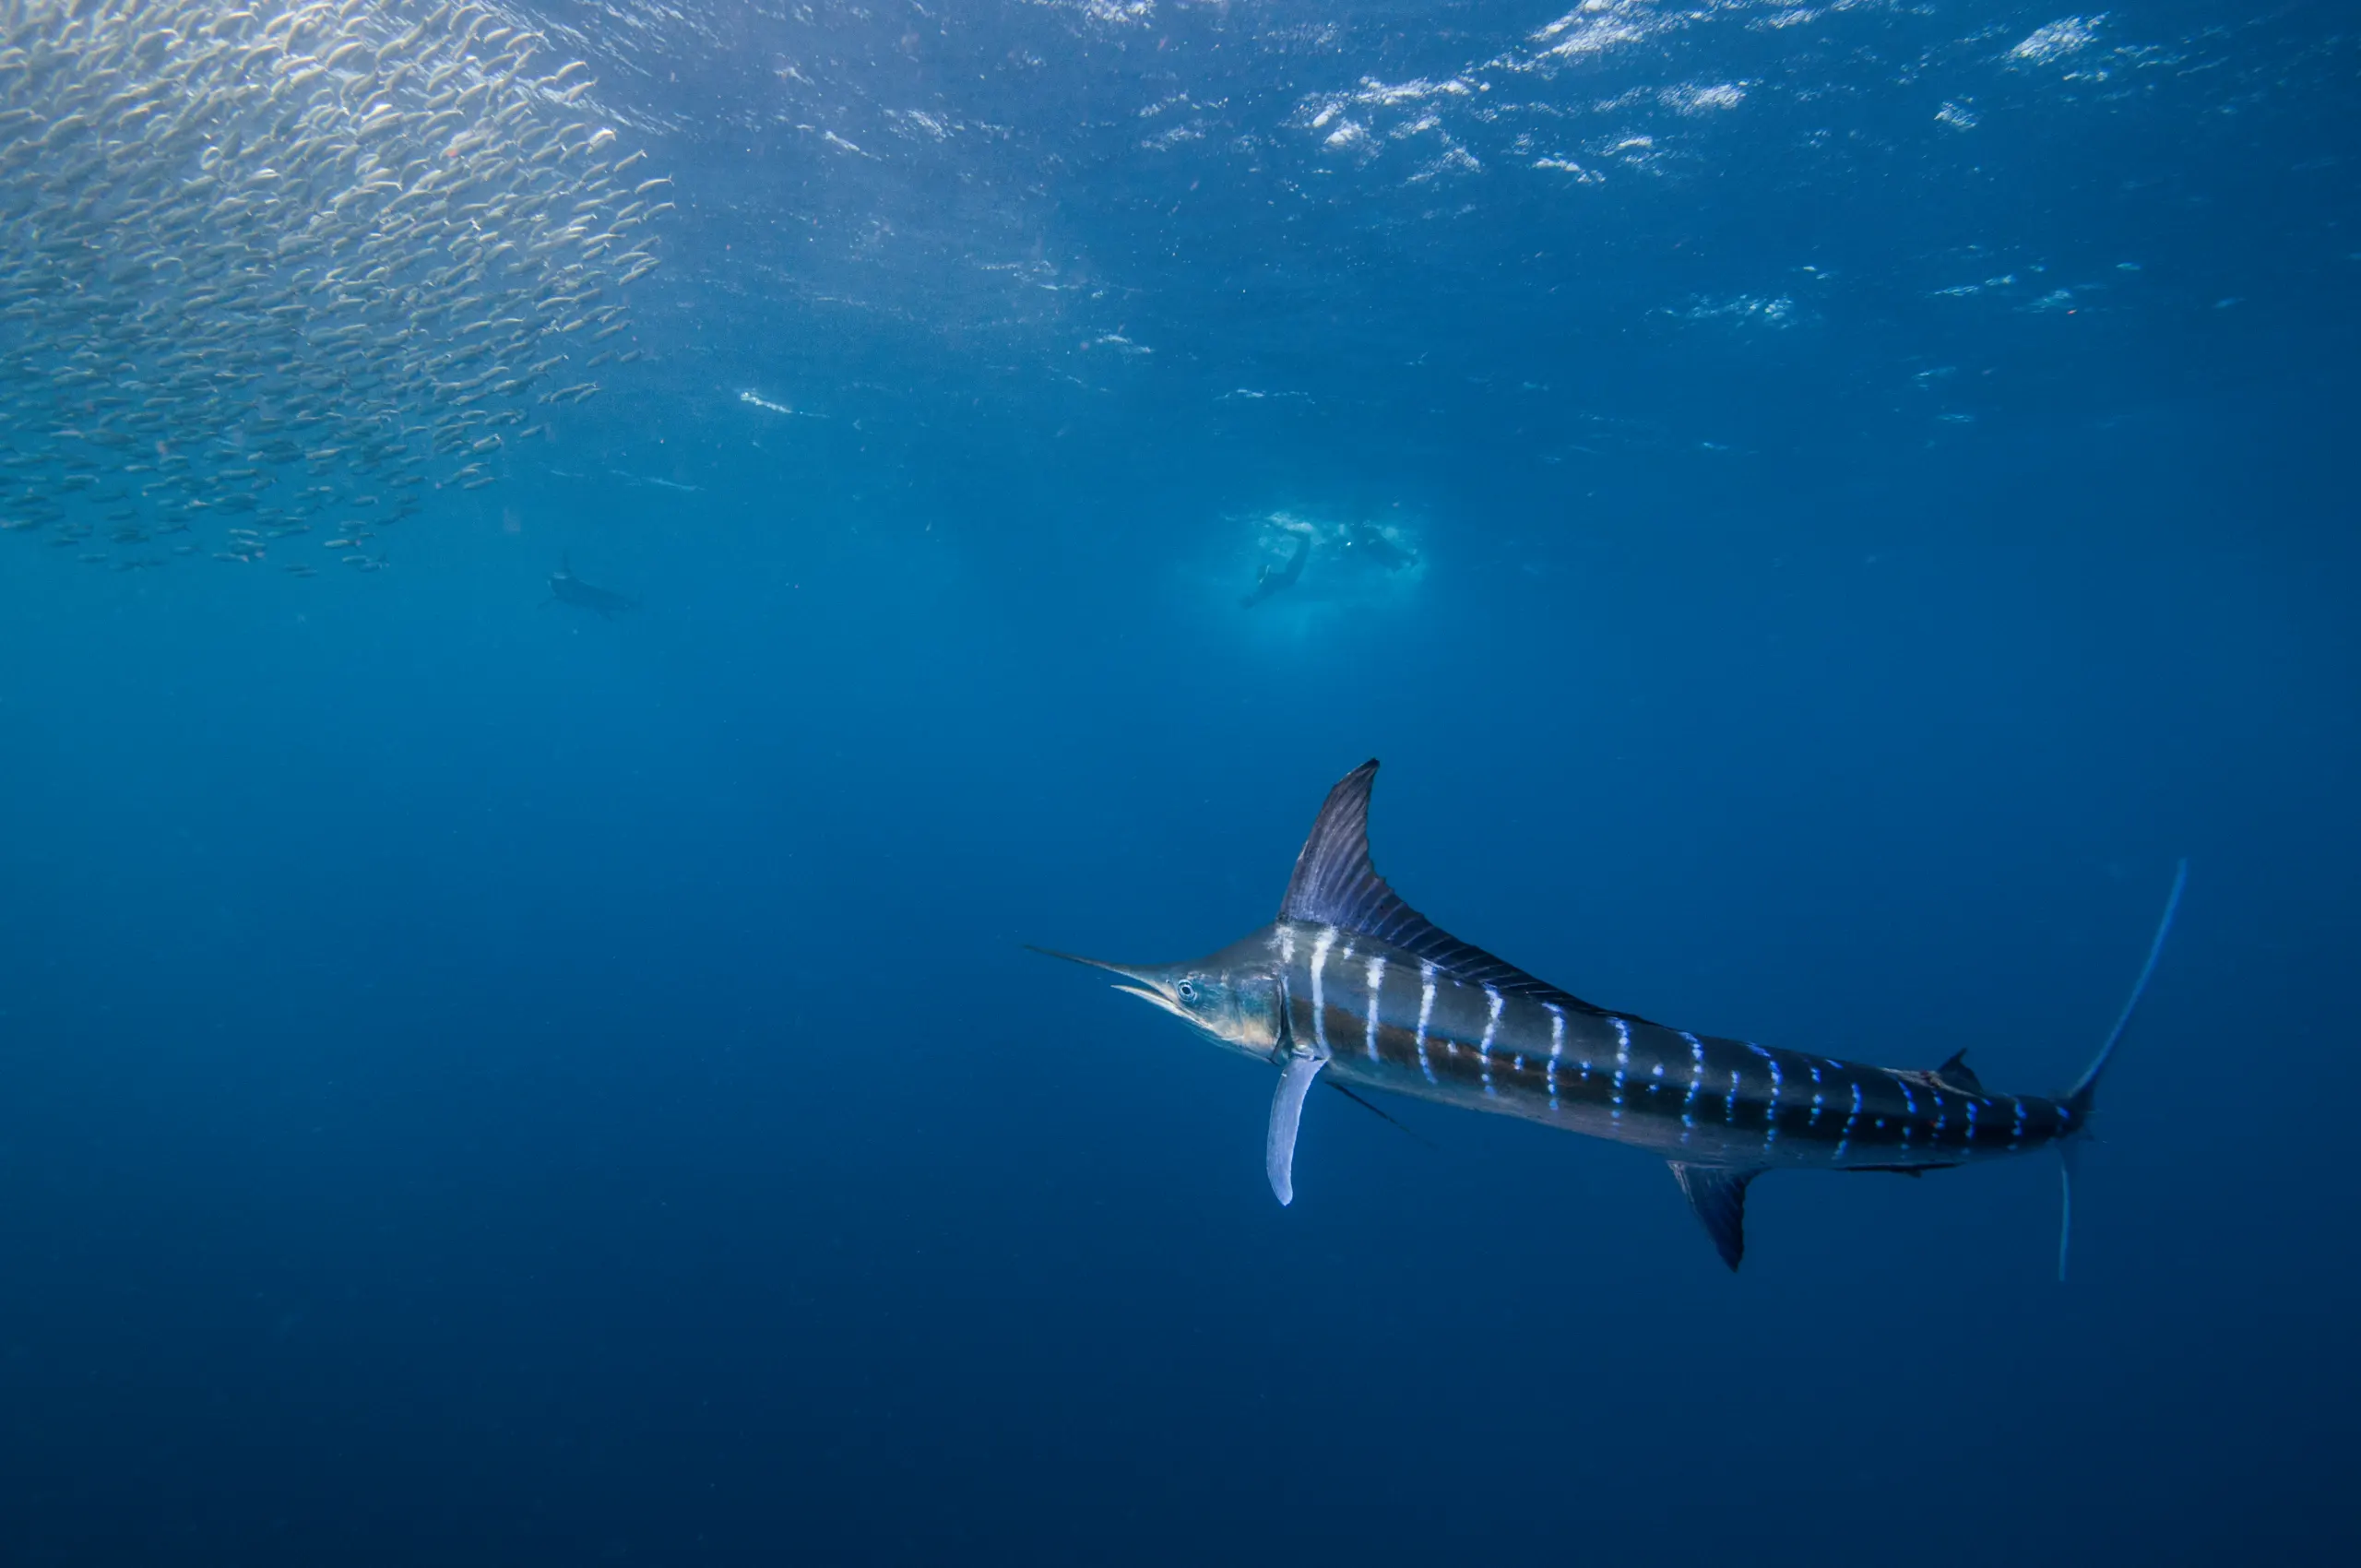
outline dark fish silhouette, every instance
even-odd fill
[[[2058,1262],[2063,1277],[2073,1153],[2089,1123],[2096,1087],[2152,975],[2186,883],[2184,861],[2138,981],[2099,1054],[2070,1090],[2054,1098],[1989,1092],[1958,1053],[1935,1069],[1892,1069],[1688,1032],[1585,1002],[1449,935],[1406,906],[1372,868],[1366,836],[1373,760],[1333,789],[1300,853],[1277,921],[1210,957],[1184,964],[1133,966],[1074,957],[1134,982],[1117,987],[1176,1016],[1216,1042],[1281,1069],[1266,1134],[1266,1174],[1281,1204],[1292,1201],[1292,1159],[1304,1099],[1316,1078],[1529,1120],[1640,1147],[1664,1158],[1725,1262],[1735,1270],[1743,1253],[1743,1199],[1754,1177],[1774,1168],[1894,1171],[1911,1175],[2051,1146],[2067,1182]]]
[[[1414,564],[1416,557],[1376,527],[1365,523],[1354,527],[1344,546],[1392,573]]]
[[[1296,550],[1286,563],[1264,563],[1260,568],[1254,587],[1241,600],[1242,607],[1252,608],[1295,584],[1299,578],[1311,548],[1311,536],[1309,529],[1299,531]]]
[[[636,610],[640,602],[623,595],[587,584],[571,574],[570,552],[562,558],[562,567],[548,578],[553,598],[543,604],[564,604],[589,610],[607,619]]]

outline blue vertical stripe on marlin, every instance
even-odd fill
[[[2152,977],[2187,880],[2183,861],[2137,983],[2102,1050],[2074,1087],[2056,1098],[1988,1092],[1958,1053],[1935,1069],[1892,1069],[1679,1029],[1584,1001],[1450,935],[1408,907],[1373,869],[1367,842],[1368,803],[1378,763],[1370,760],[1334,787],[1302,848],[1277,921],[1206,959],[1175,965],[1128,966],[1054,953],[1125,977],[1119,989],[1174,1014],[1214,1040],[1280,1068],[1265,1143],[1267,1177],[1282,1206],[1293,1201],[1292,1159],[1303,1103],[1315,1080],[1513,1116],[1643,1148],[1663,1157],[1729,1268],[1741,1263],[1745,1193],[1755,1177],[1774,1168],[1920,1172],[2052,1147],[2070,1174],[2071,1149],[2089,1123],[2096,1087]],[[2068,1174],[2058,1266],[2064,1276],[2071,1179]]]

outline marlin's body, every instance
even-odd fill
[[[2047,1144],[2074,1128],[2073,1111],[2062,1099],[1988,1096],[1960,1063],[1938,1072],[1891,1070],[1683,1031],[1596,1008],[1554,991],[1533,994],[1454,978],[1416,953],[1331,925],[1284,921],[1267,929],[1264,956],[1285,978],[1287,1049],[1307,1040],[1335,1080],[1472,1110],[1507,1114],[1647,1149],[1669,1159],[1719,1168],[1939,1169]]]
[[[561,568],[548,579],[553,598],[543,602],[567,605],[588,610],[607,619],[636,610],[637,601],[620,593],[587,584],[572,574],[569,557],[563,560]]]
[[[1676,1029],[1582,1001],[1445,933],[1405,905],[1368,860],[1365,814],[1376,764],[1367,764],[1335,787],[1301,853],[1279,921],[1198,964],[1144,968],[1099,964],[1143,983],[1121,987],[1175,1013],[1221,1042],[1281,1068],[1268,1145],[1269,1177],[1283,1204],[1292,1199],[1292,1154],[1303,1099],[1317,1079],[1524,1119],[1638,1147],[1665,1158],[1731,1268],[1743,1254],[1743,1194],[1755,1175],[1780,1168],[1919,1172],[2056,1146],[2063,1155],[2086,1124],[2095,1083],[2133,1010],[2128,1004],[2106,1049],[2074,1089],[2059,1097],[1990,1094],[1957,1055],[1935,1070],[1885,1068]],[[2173,913],[2170,906],[2148,958],[2151,971]]]

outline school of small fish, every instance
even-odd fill
[[[509,448],[548,432],[552,412],[596,395],[609,366],[634,362],[624,291],[658,264],[649,224],[670,208],[669,184],[587,117],[588,66],[549,58],[544,39],[489,5],[421,0],[0,0],[0,531],[127,572],[192,557],[313,576],[321,566],[383,569],[382,532],[421,511],[427,487],[475,490],[500,479]]]

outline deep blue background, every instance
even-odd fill
[[[1879,30],[1814,58],[1858,101],[1755,100],[1884,144],[1890,186],[1736,136],[1703,167],[1578,210],[1485,151],[1450,211],[1380,160],[1275,218],[1287,108],[1321,81],[1458,68],[1548,17],[1396,5],[1310,61],[1270,46],[1293,9],[1175,6],[1141,27],[1037,9],[759,19],[678,55],[688,75],[761,82],[773,47],[853,104],[932,101],[1033,49],[970,108],[1036,113],[965,166],[918,160],[838,175],[653,77],[635,101],[686,194],[646,379],[533,469],[408,524],[395,570],[367,579],[77,574],[35,551],[0,554],[0,1560],[79,1562],[1313,1561],[2213,1562],[2348,1553],[2356,1288],[2349,1204],[2356,768],[2350,76],[2323,12],[2290,7],[2176,96],[2083,100],[1990,63],[2048,15],[1995,6],[1939,19],[1984,85],[1978,188],[1919,142],[1932,104],[1880,98]],[[2046,1092],[2079,1074],[2129,985],[2177,855],[2194,864],[2185,913],[2083,1162],[2074,1281],[2052,1283],[2056,1174],[2046,1159],[1904,1181],[1779,1175],[1756,1188],[1746,1271],[1727,1277],[1657,1163],[1520,1125],[1395,1106],[1430,1149],[1330,1097],[1308,1117],[1292,1209],[1271,1205],[1258,1160],[1268,1078],[1019,943],[1157,961],[1213,950],[1268,919],[1322,792],[1376,754],[1379,863],[1444,925],[1585,995],[1691,1027],[1916,1066],[1966,1047],[1987,1083]],[[1414,590],[1330,576],[1249,613],[1254,517],[1280,505],[1405,519],[1426,557]],[[1162,163],[1133,145],[1162,71],[1268,137],[1255,168]],[[1039,245],[1049,273],[1120,283],[1003,313],[961,263]],[[2094,285],[2075,315],[1929,291],[2010,269],[2011,249]],[[613,624],[538,605],[560,552],[647,607]],[[1678,312],[1786,291],[1797,319],[1768,334]],[[1738,77],[1772,35],[1730,28],[1672,65]],[[2113,24],[2203,53],[2165,6]],[[904,215],[863,276],[855,213]],[[769,416],[735,398],[750,386],[823,418]],[[800,260],[781,209],[818,215]]]

